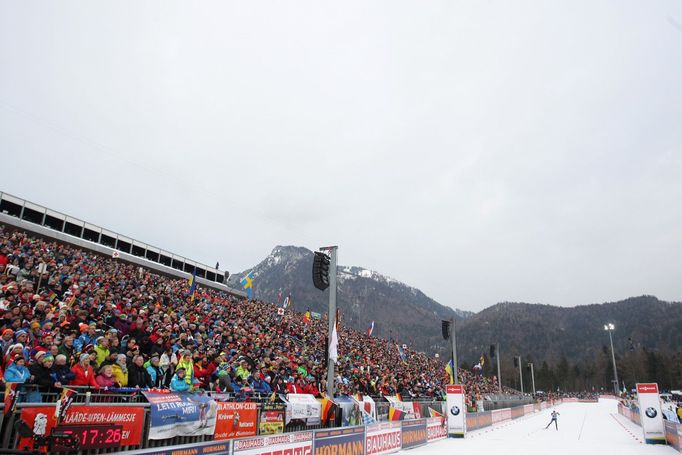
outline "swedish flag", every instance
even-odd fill
[[[454,384],[453,365],[453,363],[452,359],[451,359],[446,366],[445,369],[449,376],[450,380],[450,384]]]
[[[191,296],[190,299],[193,302],[195,298],[196,288],[197,287],[196,280],[196,269],[195,269],[192,276],[190,277],[188,281],[190,286],[189,295]]]
[[[240,283],[247,294],[247,299],[251,299],[253,283],[253,278],[252,273],[248,273],[245,277],[241,279]]]

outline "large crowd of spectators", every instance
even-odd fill
[[[241,299],[217,290],[199,287],[192,299],[187,281],[160,275],[135,265],[75,247],[0,226],[0,377],[2,381],[36,385],[42,393],[66,386],[87,386],[95,388],[167,388],[178,391],[208,389],[237,394],[306,393],[317,395],[325,391],[326,374],[325,351],[327,319],[311,319],[287,309],[282,316],[276,304]],[[404,399],[420,397],[442,398],[448,376],[441,361],[405,348],[403,356],[394,342],[340,326],[339,333],[339,357],[336,380],[337,392],[345,394],[392,395],[401,394]],[[473,398],[497,390],[496,380],[460,370],[459,376]],[[40,276],[40,263],[46,264],[47,271]]]

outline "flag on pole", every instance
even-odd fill
[[[278,300],[277,299],[279,305],[282,301],[282,288],[279,288],[277,296]]]
[[[196,269],[195,269],[192,276],[190,277],[188,281],[190,286],[189,293],[190,297],[190,301],[193,302],[195,298],[196,288],[197,287],[196,280]]]
[[[332,330],[332,335],[330,340],[329,351],[329,359],[335,363],[337,363],[338,359],[338,337],[336,325],[335,323]]]
[[[453,365],[453,363],[452,358],[448,363],[445,368],[445,370],[448,374],[450,379],[450,384],[454,384]]]
[[[372,321],[367,331],[368,338],[369,336],[370,338],[373,332],[374,328],[375,321]]]
[[[248,273],[240,282],[240,283],[247,294],[247,299],[251,299],[253,284],[253,277],[252,273]]]
[[[17,400],[18,390],[17,390],[19,383],[11,382],[5,383],[4,407],[4,411],[5,415],[13,411]]]
[[[74,399],[77,392],[72,389],[67,388],[63,388],[63,390],[59,400],[57,402],[55,408],[55,412],[54,416],[58,426],[64,418]]]
[[[369,413],[364,410],[361,409],[362,420],[362,424],[365,425],[369,425],[377,422]]]
[[[485,362],[485,359],[483,354],[481,354],[479,361],[480,365],[483,366],[484,366]]]
[[[279,316],[284,316],[285,312],[284,308],[278,308],[278,311],[277,312]]]
[[[113,250],[112,254],[112,258],[115,259],[119,258],[120,256],[120,252],[116,250]]]
[[[303,321],[305,323],[310,323],[311,319],[310,311],[309,310],[304,314]]]
[[[291,305],[291,296],[289,293],[288,296],[284,299],[283,308],[286,309]]]
[[[393,407],[389,407],[388,420],[391,421],[400,421],[405,419],[405,412],[402,411]]]
[[[429,406],[429,411],[430,417],[444,417],[443,414],[437,411],[430,407]]]
[[[406,354],[403,346],[396,345],[398,348],[399,354],[402,362],[405,363],[406,363]]]

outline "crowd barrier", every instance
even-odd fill
[[[682,452],[682,424],[665,420],[665,426],[666,440],[667,444],[676,449],[677,451]],[[632,422],[641,427],[641,420],[639,408],[635,407],[631,408],[620,403],[618,405],[618,412]]]
[[[77,435],[80,442],[80,453],[171,454],[187,453],[202,454],[256,455],[277,453],[334,455],[341,453],[348,455],[377,455],[420,446],[447,437],[447,425],[444,417],[424,417],[443,410],[444,402],[418,402],[422,418],[392,422],[382,421],[364,426],[341,427],[341,407],[324,423],[294,426],[282,422],[285,410],[284,405],[268,402],[216,402],[207,395],[166,393],[147,397],[149,402],[139,402],[139,397],[126,402],[120,397],[108,403],[97,403],[90,394],[88,403],[82,397],[71,402],[57,429],[63,434]],[[33,403],[17,403],[14,411],[0,416],[3,431],[2,448],[26,451],[34,448],[34,439],[23,437],[17,423],[22,420],[35,434],[49,435],[55,424],[55,402]],[[472,430],[503,423],[541,410],[556,403],[545,402],[511,408],[467,414],[467,428]],[[268,414],[280,412],[280,424],[276,434],[268,434]],[[68,447],[57,444],[50,452],[66,451]],[[242,427],[253,431],[240,433]],[[208,409],[215,410],[208,418]]]

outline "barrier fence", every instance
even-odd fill
[[[682,452],[682,424],[666,420],[664,422],[665,426],[666,440],[667,444],[675,448],[677,451]],[[618,412],[632,422],[641,427],[641,421],[640,410],[636,406],[630,407],[626,406],[619,402],[618,407]]]
[[[118,394],[89,391],[76,395],[67,405],[56,396],[46,396],[44,403],[18,402],[12,412],[0,415],[2,434],[2,450],[31,450],[41,443],[40,438],[51,434],[58,437],[47,450],[51,453],[64,452],[83,454],[122,453],[128,454],[176,454],[188,450],[195,454],[204,453],[238,455],[270,454],[279,451],[293,455],[333,455],[339,453],[350,455],[376,455],[418,446],[447,437],[447,423],[444,417],[427,417],[440,414],[446,415],[445,402],[438,401],[402,403],[413,407],[416,419],[388,422],[388,403],[375,402],[379,422],[363,426],[341,426],[346,421],[341,404],[326,419],[292,420],[285,424],[286,405],[261,400],[244,402],[216,401],[208,394],[145,392],[146,397],[138,393]],[[469,430],[500,424],[544,409],[556,403],[544,402],[497,410],[467,414],[466,420]],[[61,414],[58,426],[55,409],[66,405],[69,412]],[[212,394],[216,400],[234,399],[234,396]],[[304,406],[298,408],[301,413],[307,410]]]

